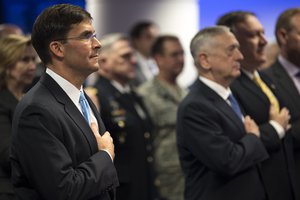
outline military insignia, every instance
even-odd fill
[[[111,100],[110,103],[111,109],[112,107],[111,113],[112,119],[114,123],[116,123],[119,128],[124,128],[126,124],[125,123],[125,119],[126,111],[122,108],[121,107],[117,101],[113,100]]]
[[[120,128],[124,128],[125,126],[125,122],[121,120],[119,121],[117,122],[119,123],[117,123]]]

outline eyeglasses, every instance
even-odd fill
[[[98,39],[97,38],[96,33],[91,33],[87,34],[75,37],[66,38],[58,39],[55,40],[59,41],[73,40],[77,40],[90,41],[94,38]]]

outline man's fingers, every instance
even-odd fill
[[[95,122],[92,122],[90,127],[91,127],[92,130],[95,136],[100,136],[99,131],[98,133],[98,128]]]
[[[108,138],[109,136],[112,142],[113,140],[109,132],[107,131],[106,131],[103,136],[106,136],[106,134]]]

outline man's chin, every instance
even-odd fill
[[[257,63],[261,65],[265,63],[266,61],[267,63],[267,59],[266,56],[262,56],[257,59]]]
[[[234,72],[233,76],[234,78],[238,78],[241,74],[241,72],[242,71],[238,70]]]
[[[91,71],[94,72],[98,71],[100,67],[99,64],[95,64],[97,65],[93,65],[91,68]]]

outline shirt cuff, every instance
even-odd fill
[[[277,122],[273,120],[270,120],[269,122],[273,127],[276,131],[280,139],[284,138],[285,134],[284,128]]]
[[[110,157],[113,163],[113,159],[111,155],[108,150],[106,150],[104,149],[103,151],[107,152]]]

